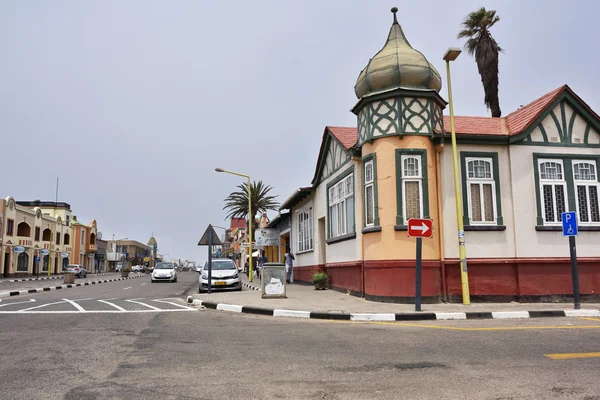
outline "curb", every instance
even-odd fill
[[[50,291],[83,286],[87,286],[104,283],[120,281],[130,279],[134,279],[146,276],[144,275],[131,277],[103,280],[71,284],[65,284],[52,287],[48,287],[31,289],[26,289],[18,291],[13,291],[8,293],[4,293],[0,294],[0,298],[3,297],[10,297],[24,294],[28,294],[46,292]]]
[[[526,311],[486,312],[461,312],[385,313],[337,313],[295,310],[275,309],[227,304],[204,301],[188,296],[187,303],[217,310],[280,317],[315,319],[361,321],[411,321],[434,320],[461,320],[484,319],[515,319],[561,317],[600,317],[600,310],[585,309],[581,310],[548,310]]]
[[[243,286],[251,290],[261,291],[261,288],[253,285],[247,282],[242,281],[242,286]]]
[[[51,276],[53,277],[33,278],[12,279],[0,281],[0,283],[13,283],[20,282],[33,281],[48,280],[59,279],[63,279],[64,276]],[[113,275],[117,273],[102,273],[100,274],[89,274],[91,275],[100,276]]]

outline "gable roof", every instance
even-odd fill
[[[312,187],[301,187],[294,192],[280,207],[279,210],[289,210],[297,204],[304,200],[305,198],[309,196],[312,191]]]
[[[323,160],[326,155],[325,151],[328,147],[328,141],[332,138],[339,142],[345,151],[349,151],[357,142],[357,129],[354,127],[340,127],[326,126],[323,135],[316,166],[315,174],[311,183],[315,184],[322,168]]]
[[[569,86],[565,84],[546,94],[513,112],[504,117],[497,118],[487,117],[455,116],[455,129],[457,134],[509,136],[514,136],[524,132],[528,128],[544,113],[549,106],[565,93],[567,93],[572,96],[578,101],[595,117],[600,120],[600,118],[580,97],[575,94]],[[444,116],[444,129],[446,134],[450,134],[450,120],[449,116]]]
[[[243,218],[233,217],[232,219],[231,217],[230,229],[241,228],[245,228],[246,226],[246,222],[245,218]]]

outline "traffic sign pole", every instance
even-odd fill
[[[415,302],[415,311],[421,311],[421,289],[422,283],[421,285],[422,277],[422,238],[417,236],[416,241],[416,279]]]
[[[213,240],[212,235],[208,235],[208,278],[207,293],[211,295],[212,277],[212,254]],[[208,226],[212,229],[210,225]]]
[[[574,305],[574,309],[579,310],[580,308],[580,291],[579,286],[578,271],[576,251],[576,243],[575,236],[569,236],[570,255],[571,261],[572,283],[573,287]]]
[[[569,243],[571,264],[572,280],[573,289],[574,309],[580,309],[580,295],[577,260],[576,249],[576,243],[575,238],[578,234],[577,215],[573,210],[569,212],[563,212],[561,216],[563,236],[569,237]]]

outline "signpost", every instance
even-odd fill
[[[198,246],[208,246],[208,278],[207,293],[209,294],[211,293],[212,279],[212,249],[213,245],[222,245],[222,243],[211,224],[209,224],[202,237],[198,243]],[[200,282],[202,280],[200,276]]]
[[[576,243],[575,238],[578,234],[577,216],[576,212],[564,212],[561,214],[562,224],[563,236],[569,237],[569,242],[571,265],[572,279],[574,303],[574,309],[580,309],[580,296],[576,250]]]
[[[421,302],[422,258],[422,237],[431,238],[433,235],[433,221],[430,219],[422,219],[412,218],[408,220],[408,226],[407,233],[409,237],[416,237],[416,279],[415,302],[415,311],[421,311]]]

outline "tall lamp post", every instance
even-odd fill
[[[253,264],[252,245],[253,237],[252,230],[253,232],[252,226],[255,222],[250,220],[251,216],[251,182],[250,177],[251,176],[235,172],[224,170],[221,168],[216,168],[215,171],[222,172],[243,177],[247,178],[248,182],[248,222],[249,236],[248,234],[249,242],[249,277],[249,281],[252,282],[253,280]]]
[[[456,212],[458,229],[458,239],[461,277],[462,297],[463,304],[470,305],[470,299],[468,273],[466,255],[466,250],[464,230],[463,211],[463,207],[458,165],[458,158],[456,144],[456,137],[454,115],[451,84],[450,62],[456,60],[462,51],[458,48],[449,48],[444,55],[442,59],[446,61],[446,65],[448,88],[448,93],[450,113],[451,137],[454,175],[455,195]]]

